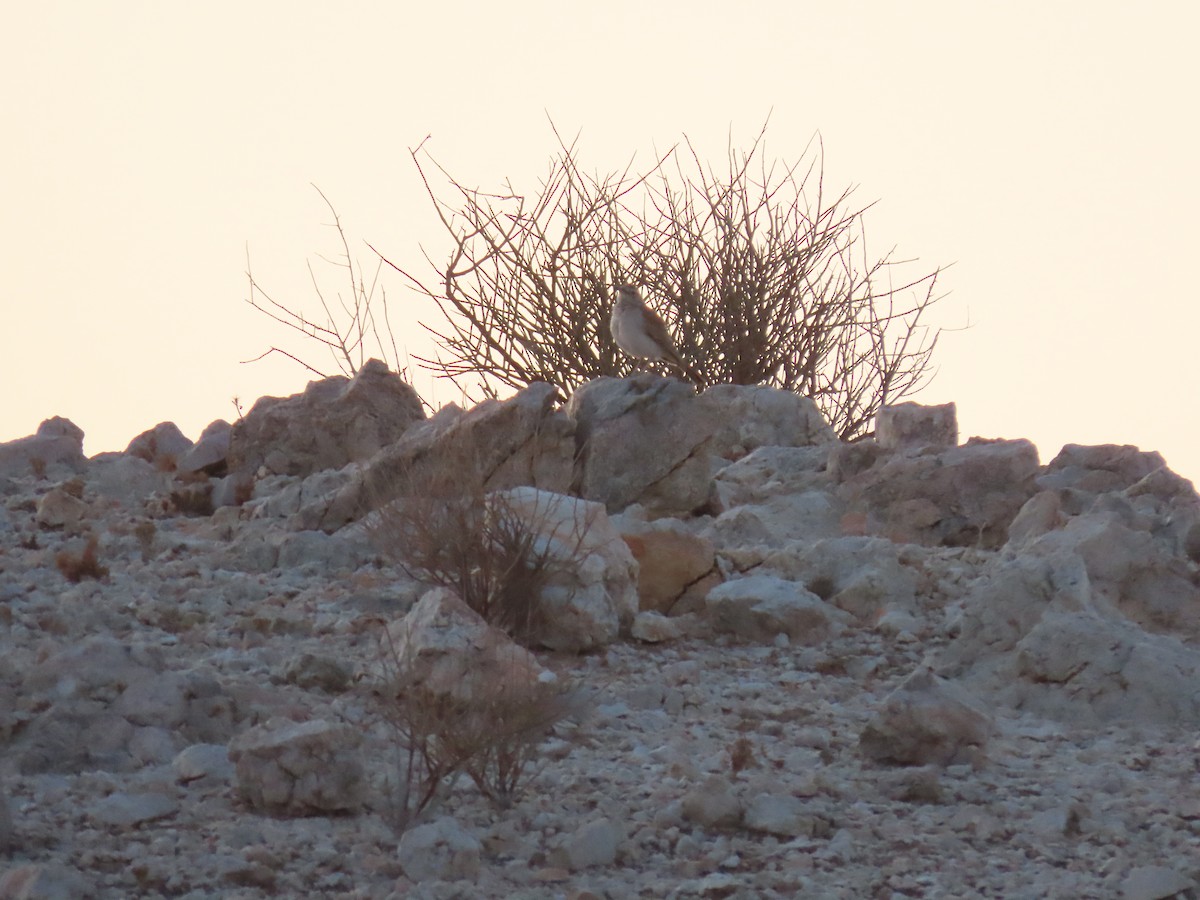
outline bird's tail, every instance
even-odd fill
[[[674,356],[665,360],[670,366],[691,382],[696,388],[698,394],[704,387],[704,382],[700,374],[676,356]]]

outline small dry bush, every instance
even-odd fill
[[[77,554],[67,550],[63,550],[56,555],[55,560],[56,566],[66,579],[75,584],[86,578],[99,579],[108,575],[109,570],[98,561],[98,537],[93,533],[88,538],[81,552]]]
[[[439,738],[451,758],[462,759],[462,768],[471,778],[481,793],[497,806],[508,807],[540,758],[540,745],[556,724],[579,711],[579,693],[557,682],[527,684],[504,680],[489,685],[482,696],[458,704]]]
[[[429,586],[443,586],[455,592],[471,609],[524,645],[535,645],[546,620],[539,600],[548,584],[571,582],[564,576],[583,561],[583,535],[548,528],[550,505],[517,503],[510,494],[489,490],[479,453],[464,443],[440,459],[415,465],[386,490],[387,502],[379,506],[365,523],[382,553],[396,560],[410,577]]]
[[[504,808],[511,803],[539,760],[539,746],[555,725],[579,709],[577,692],[559,682],[528,682],[528,669],[515,663],[510,677],[477,682],[477,691],[468,695],[431,689],[423,675],[399,649],[386,626],[382,628],[380,663],[382,677],[371,694],[374,708],[391,733],[395,755],[395,775],[389,800],[391,825],[401,832],[413,826],[440,801],[455,777],[465,772],[489,801]]]
[[[418,822],[423,813],[440,800],[452,777],[461,770],[461,762],[444,753],[437,737],[451,714],[449,699],[436,696],[421,686],[410,669],[401,662],[389,640],[385,638],[381,661],[384,676],[371,697],[373,708],[391,732],[391,747],[395,754],[394,777],[388,796],[390,824],[400,833]]]

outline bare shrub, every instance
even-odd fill
[[[591,378],[629,373],[634,363],[618,351],[607,328],[616,282],[636,284],[672,327],[681,356],[702,383],[766,384],[811,396],[843,440],[865,435],[878,408],[924,387],[940,331],[926,329],[921,320],[939,298],[935,292],[940,271],[897,280],[899,261],[891,251],[874,258],[866,247],[863,207],[851,203],[851,189],[829,195],[825,188],[823,145],[810,143],[795,165],[768,161],[762,151],[765,126],[746,153],[730,149],[722,172],[702,163],[688,138],[644,169],[591,177],[581,169],[575,145],[555,133],[560,148],[539,188],[527,195],[508,185],[493,193],[471,188],[448,173],[420,146],[411,155],[453,247],[443,262],[426,256],[433,278],[388,261],[420,293],[434,300],[444,321],[428,328],[442,348],[434,358],[416,358],[429,370],[454,382],[468,396],[495,396],[503,386],[519,388],[538,380],[556,385],[565,396]],[[430,181],[431,166],[446,178],[448,199]]]
[[[391,732],[395,779],[390,787],[389,812],[392,827],[402,832],[418,822],[423,813],[441,798],[450,778],[459,772],[463,760],[456,760],[442,750],[437,737],[452,714],[450,699],[433,694],[421,685],[412,667],[400,655],[385,626],[381,641],[380,664],[382,677],[371,698],[374,709]]]
[[[369,342],[394,371],[401,371],[380,274],[384,262],[403,276],[410,288],[434,300],[442,321],[425,327],[441,345],[435,357],[416,357],[423,367],[451,381],[472,401],[540,380],[557,386],[563,396],[597,376],[628,374],[637,364],[619,352],[607,328],[615,283],[633,283],[669,323],[687,372],[700,388],[716,383],[765,384],[811,396],[843,441],[868,435],[878,408],[920,391],[932,377],[931,359],[942,329],[927,326],[927,313],[939,300],[940,268],[912,275],[892,249],[876,257],[866,246],[865,216],[871,205],[852,203],[853,188],[826,192],[823,144],[815,137],[794,164],[767,160],[763,151],[765,124],[747,152],[729,147],[723,171],[702,163],[688,137],[643,169],[592,176],[581,170],[576,147],[554,132],[560,148],[536,191],[520,193],[509,183],[492,193],[468,186],[442,169],[421,143],[410,155],[453,247],[443,263],[425,255],[433,274],[420,276],[367,244],[379,260],[369,286],[330,203],[342,254],[329,262],[347,272],[350,291],[329,302],[308,265],[324,316],[313,322],[297,303],[279,302],[264,291],[247,266],[252,307],[327,349],[345,375],[361,368]],[[322,377],[318,367],[275,345],[259,357],[280,352]],[[429,180],[433,168],[446,178],[448,200]]]
[[[371,357],[382,359],[393,372],[403,373],[390,319],[386,292],[378,280],[383,263],[379,260],[368,284],[361,264],[351,253],[349,243],[336,210],[321,190],[313,185],[334,219],[328,225],[336,231],[339,254],[333,259],[321,257],[323,262],[344,271],[345,286],[327,298],[310,260],[306,265],[323,314],[316,322],[305,314],[300,303],[276,301],[253,276],[247,247],[247,276],[249,284],[248,304],[269,318],[325,348],[341,375],[353,376]],[[275,353],[288,357],[319,377],[324,378],[333,373],[324,371],[297,354],[273,345],[261,355],[245,362],[253,362]],[[234,404],[241,419],[241,406],[234,397]]]
[[[458,703],[451,712],[439,737],[439,744],[448,759],[458,760],[482,794],[497,806],[506,807],[518,796],[520,788],[540,757],[540,745],[556,724],[579,710],[579,694],[556,681],[529,684],[516,680],[501,680],[487,685],[481,695]]]
[[[516,664],[499,679],[474,681],[471,691],[443,691],[430,686],[412,659],[396,644],[388,627],[382,628],[380,661],[382,677],[372,696],[376,711],[391,730],[396,757],[390,819],[399,832],[412,826],[441,800],[454,777],[465,772],[488,800],[501,808],[509,805],[536,766],[541,744],[557,723],[579,710],[578,692],[558,681],[528,681],[528,669]]]
[[[109,574],[108,568],[100,563],[98,557],[99,540],[96,534],[89,535],[83,548],[78,554],[67,550],[60,551],[55,558],[56,567],[65,578],[72,583],[77,583],[87,578],[100,580]]]
[[[488,491],[478,451],[462,443],[451,454],[433,464],[416,467],[396,483],[379,489],[379,496],[391,498],[366,519],[366,525],[380,551],[396,561],[410,577],[425,584],[449,588],[482,617],[528,647],[536,643],[545,621],[539,600],[544,588],[580,562],[583,534],[559,534],[546,526],[549,509],[535,509],[531,519],[528,508],[518,507],[505,492]]]

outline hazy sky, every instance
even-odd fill
[[[239,364],[289,337],[244,304],[246,245],[257,277],[280,299],[317,313],[305,261],[336,250],[314,182],[333,201],[350,236],[417,267],[422,243],[437,258],[446,250],[407,152],[426,136],[437,159],[466,183],[534,189],[556,147],[547,114],[569,135],[581,130],[580,159],[603,173],[650,157],[686,133],[708,159],[721,160],[728,138],[747,144],[770,112],[767,155],[795,159],[817,130],[824,139],[828,182],[858,185],[857,200],[880,200],[866,220],[872,246],[918,257],[928,269],[952,262],[937,322],[971,328],[944,336],[924,402],[957,401],[962,436],[1029,437],[1047,462],[1066,443],[1130,443],[1161,451],[1177,472],[1200,478],[1200,433],[1192,406],[1199,294],[1192,276],[1200,198],[1196,104],[1200,6],[1194,3],[1034,2],[609,2],[585,7],[561,2],[456,3],[170,2],[51,2],[11,4],[0,43],[4,137],[0,145],[0,379],[0,441],[32,433],[43,418],[63,414],[85,430],[88,453],[123,448],[136,433],[169,419],[194,438],[208,421],[236,416],[232,400],[300,391],[310,376],[285,359]],[[418,355],[431,350],[415,322],[430,310],[391,281],[399,343]],[[435,404],[458,399],[454,389],[417,374],[416,388]]]

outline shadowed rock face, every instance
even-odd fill
[[[964,445],[940,450],[934,447],[882,456],[873,465],[847,479],[840,491],[850,510],[865,515],[878,531],[897,542],[997,548],[1006,542],[1008,525],[1035,490],[1034,479],[1038,472],[1037,450],[1028,440],[988,441],[973,439]]]
[[[295,528],[335,531],[401,494],[415,490],[495,490],[519,486],[530,486],[566,493],[570,482],[574,452],[574,423],[554,405],[558,390],[549,384],[535,383],[504,401],[489,400],[465,412],[455,408],[446,408],[430,419],[415,426],[368,461],[346,485],[304,504],[292,523]]]
[[[303,393],[284,398],[261,398],[246,416],[234,425],[230,439],[229,470],[244,477],[260,473],[304,476],[323,469],[339,468],[351,462],[364,461],[399,438],[411,425],[426,418],[419,398],[414,390],[379,360],[370,360],[351,378],[339,376],[311,382]]]
[[[708,503],[712,484],[709,443],[721,423],[714,407],[701,404],[692,387],[680,381],[647,374],[624,379],[600,378],[580,387],[571,397],[565,411],[575,423],[577,454],[574,491],[584,498],[604,503],[610,512],[619,511],[637,502],[653,515],[689,514]]]
[[[700,405],[714,413],[719,423],[711,441],[710,450],[715,457],[736,460],[762,447],[793,447],[826,446],[836,442],[836,435],[811,399],[789,391],[758,385],[732,385],[720,384],[707,389],[699,396]]]

